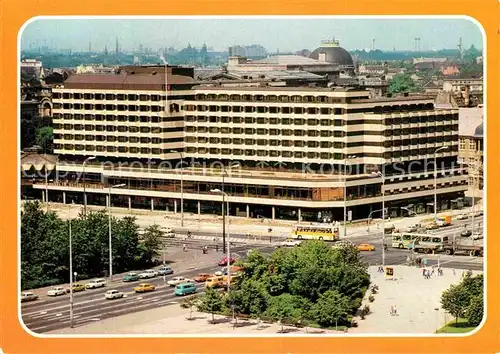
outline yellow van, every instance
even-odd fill
[[[207,279],[205,283],[205,287],[210,288],[215,288],[219,287],[224,286],[225,282],[225,277],[223,276],[215,276]]]

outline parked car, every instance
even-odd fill
[[[148,283],[141,283],[143,284],[139,284],[136,288],[135,286],[134,290],[136,293],[140,293],[154,291],[156,288],[157,287],[152,284]]]
[[[202,273],[200,274],[193,279],[197,282],[205,282],[209,277],[210,279],[211,275],[207,273]]]
[[[124,297],[124,293],[117,290],[108,290],[105,294],[105,298],[110,300],[113,299],[123,298]]]
[[[134,272],[131,272],[124,276],[123,281],[124,282],[129,282],[138,281],[140,279],[139,274]]]
[[[175,233],[173,229],[169,227],[165,227],[162,229],[163,233],[163,237],[168,238],[175,238]]]
[[[483,215],[483,211],[481,210],[477,211],[475,211],[474,214],[475,217],[478,217]]]
[[[375,247],[373,245],[365,243],[358,245],[358,249],[361,251],[375,251]]]
[[[159,275],[169,275],[174,273],[173,269],[169,266],[163,266],[159,268],[158,267],[157,271]]]
[[[464,230],[459,234],[463,237],[470,237],[472,235],[472,231],[470,230],[464,229],[466,230]]]
[[[38,299],[38,296],[32,292],[23,292],[21,295],[21,302],[28,302],[33,301]]]
[[[66,289],[60,286],[56,286],[48,291],[47,294],[49,296],[57,296],[64,295],[67,293]]]
[[[459,215],[458,215],[456,219],[459,220],[467,220],[469,216],[466,214],[461,214]]]
[[[222,258],[218,263],[218,266],[224,266],[228,264],[228,260],[227,257]],[[236,262],[236,259],[232,257],[229,260],[229,264],[232,264]]]
[[[157,276],[158,276],[158,272],[152,269],[148,270],[146,270],[139,274],[139,278],[142,279],[146,279],[153,278]]]
[[[173,278],[166,283],[170,286],[175,286],[182,283],[189,282],[190,280],[184,277],[175,277]]]
[[[420,228],[416,225],[411,225],[407,227],[405,231],[409,233],[417,232],[419,229]]]
[[[100,279],[96,279],[92,280],[88,283],[85,286],[86,289],[93,289],[103,287],[107,286],[106,285],[106,280],[101,278]]]
[[[176,285],[174,292],[175,295],[178,296],[182,296],[196,293],[197,291],[196,285],[193,283],[189,282],[187,283],[183,283]]]

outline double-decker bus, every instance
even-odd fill
[[[338,228],[331,224],[308,224],[310,225],[302,224],[298,224],[300,225],[295,225],[292,233],[293,237],[300,240],[304,239],[308,239],[330,241],[336,241],[339,239],[339,235]]]

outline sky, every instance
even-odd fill
[[[71,49],[75,51],[87,51],[90,40],[93,51],[103,51],[106,44],[110,50],[114,50],[116,36],[123,51],[138,49],[139,44],[155,49],[162,47],[184,48],[188,43],[199,48],[204,44],[217,50],[225,50],[232,45],[262,44],[268,52],[283,52],[317,48],[322,40],[336,38],[346,50],[370,49],[375,38],[375,48],[383,50],[415,50],[415,38],[420,38],[420,50],[456,49],[461,36],[463,47],[468,48],[472,45],[479,49],[483,47],[482,33],[476,24],[466,19],[407,19],[367,18],[363,19],[329,18],[202,18],[125,19],[107,18],[94,19],[37,19],[28,24],[22,34],[22,50],[30,47],[46,46],[56,49]]]

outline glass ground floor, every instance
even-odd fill
[[[313,222],[322,222],[343,221],[344,207],[325,208],[282,206],[272,205],[266,202],[266,198],[262,198],[262,202],[258,204],[240,203],[230,203],[229,208],[230,215],[253,218],[258,218],[292,220],[299,220]],[[143,196],[111,195],[111,206],[135,209],[140,209],[181,213],[181,198],[166,198],[148,197],[146,190]],[[428,196],[411,199],[404,199],[392,201],[385,200],[385,206],[389,217],[411,216],[417,214],[432,213],[434,209],[434,194]],[[222,215],[222,202],[214,201],[184,199],[183,209],[185,213],[198,214],[209,214]],[[372,218],[382,218],[382,203],[371,203],[351,207],[347,209],[353,220],[362,220]],[[438,211],[463,208],[469,203],[464,197],[463,192],[438,194]],[[50,202],[55,202],[68,204],[72,203],[83,205],[84,201],[84,192],[49,190],[48,197]],[[22,187],[22,199],[37,199],[45,201],[45,190],[32,188],[29,184]],[[107,203],[107,193],[91,193],[87,191],[87,205],[106,207]]]

